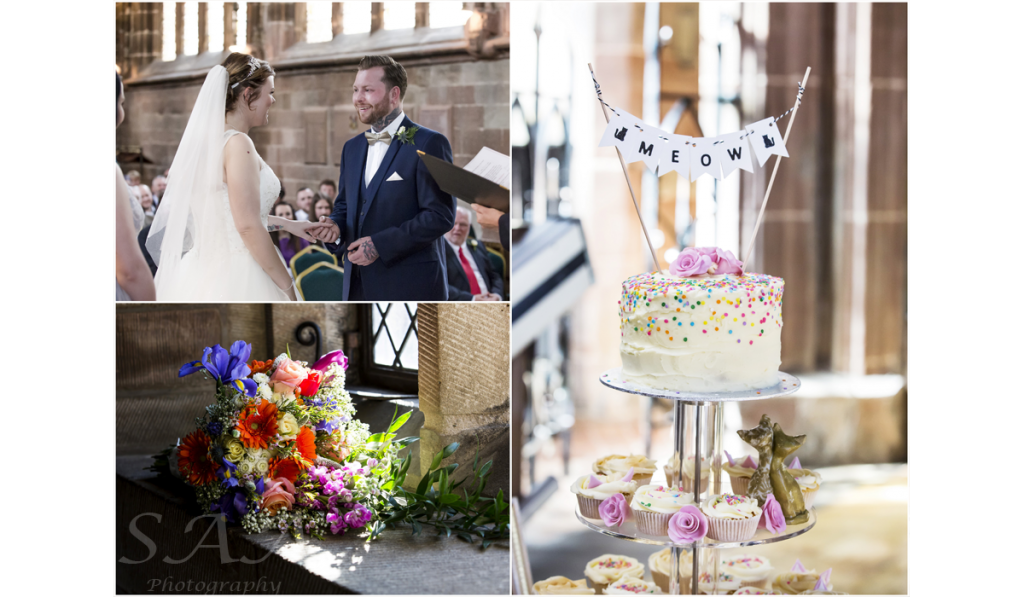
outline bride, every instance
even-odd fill
[[[268,63],[245,54],[233,53],[219,66],[214,67],[204,81],[169,172],[167,187],[146,243],[158,266],[155,282],[158,301],[263,301],[296,300],[292,279],[267,230],[282,230],[313,241],[304,231],[304,224],[268,215],[282,188],[279,179],[258,154],[247,132],[253,127],[267,124],[274,99],[274,72]]]

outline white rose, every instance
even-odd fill
[[[397,134],[401,135],[405,131],[405,127],[403,126],[402,126],[398,129]]]
[[[300,426],[292,413],[285,412],[278,420],[278,432],[282,437],[289,440],[295,438],[300,430]]]

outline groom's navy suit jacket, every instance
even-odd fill
[[[370,236],[380,257],[368,266],[351,265],[345,257],[344,271],[343,300],[349,300],[354,268],[358,270],[364,300],[399,301],[445,301],[448,296],[444,234],[454,227],[455,198],[440,189],[417,154],[417,150],[451,162],[452,152],[449,142],[441,133],[419,126],[411,143],[392,140],[377,171],[368,186],[363,183],[368,146],[365,136],[361,134],[347,141],[342,150],[338,193],[331,218],[342,232],[338,240],[339,253],[346,255],[348,245],[362,237]],[[406,117],[402,124],[407,130],[418,126]]]

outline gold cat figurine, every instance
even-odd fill
[[[772,492],[781,507],[787,524],[799,524],[807,522],[809,517],[799,485],[788,470],[784,468],[783,462],[786,457],[797,450],[805,441],[807,435],[787,436],[776,422],[773,427],[772,452],[769,474]]]
[[[773,486],[769,474],[769,467],[763,464],[773,462],[773,431],[771,419],[766,415],[762,415],[759,426],[748,430],[738,430],[737,432],[741,439],[756,449],[758,453],[758,467],[754,472],[749,483],[746,496],[757,499],[759,506],[763,507],[768,495],[772,494]]]

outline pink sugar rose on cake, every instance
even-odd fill
[[[684,249],[670,265],[669,271],[673,275],[679,277],[693,277],[705,274],[717,275],[730,274],[741,274],[743,265],[732,252],[716,247],[693,247]]]

